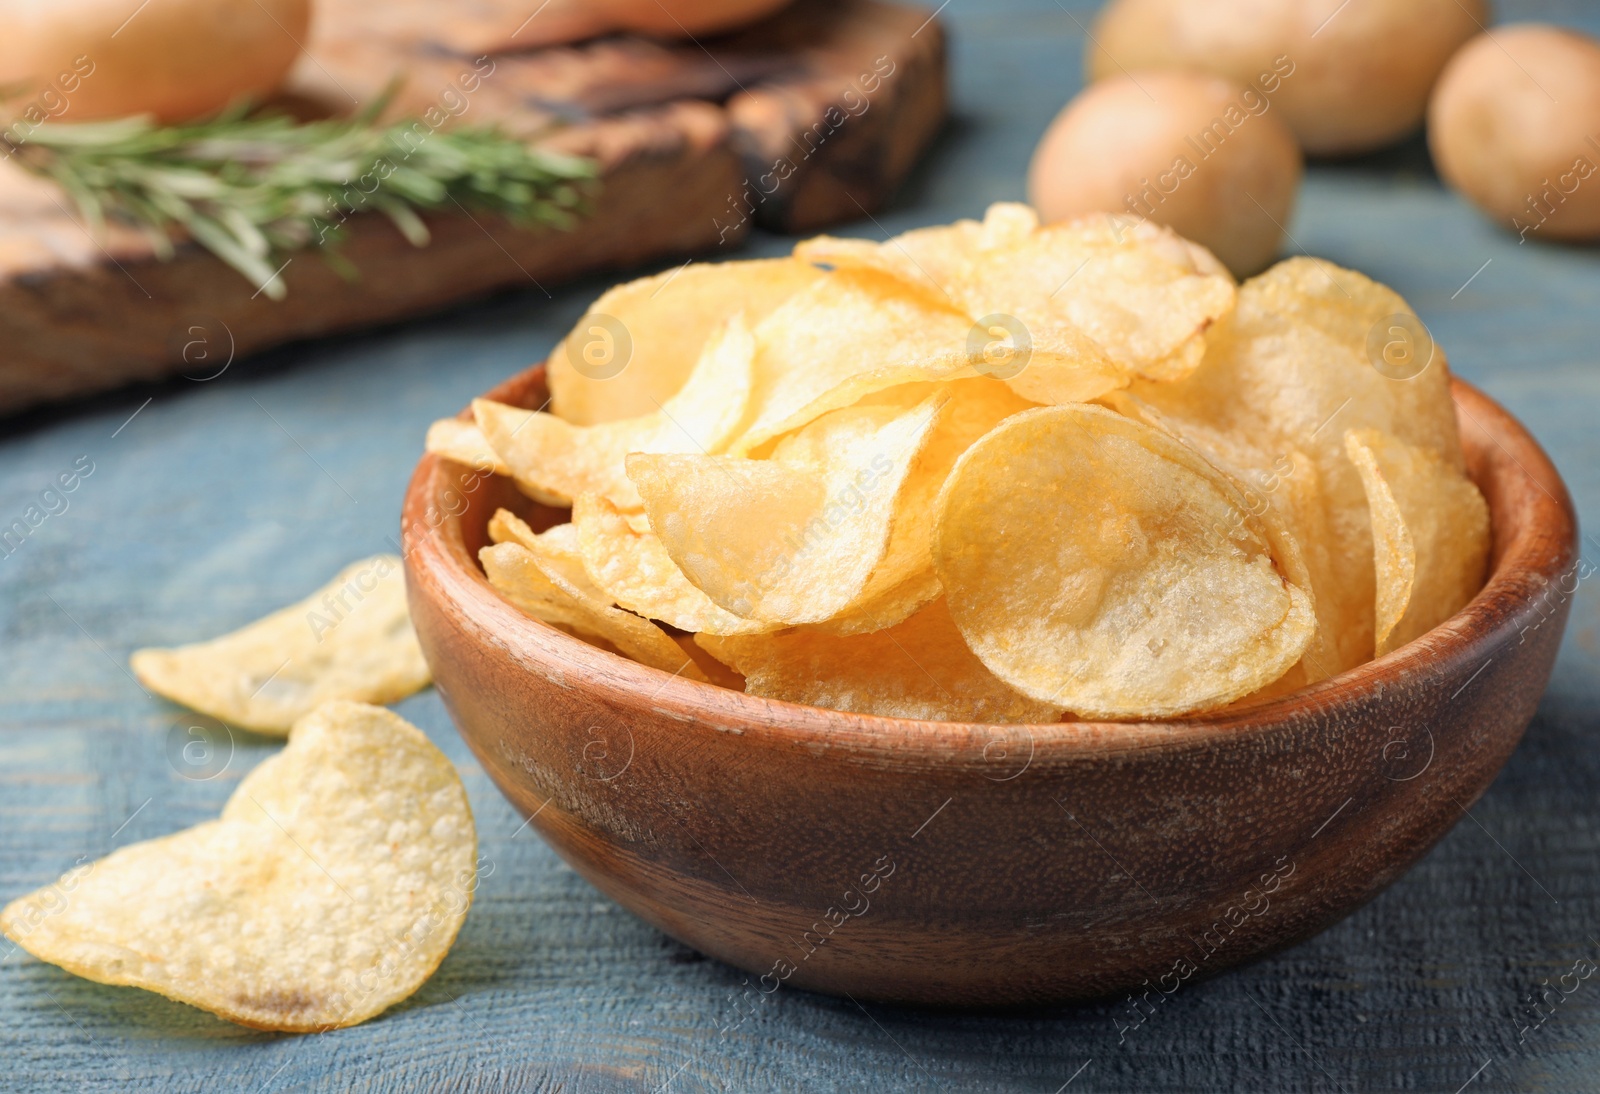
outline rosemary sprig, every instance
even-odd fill
[[[287,117],[251,115],[246,105],[189,125],[162,126],[144,118],[80,124],[43,123],[20,138],[4,135],[10,157],[63,187],[92,231],[101,232],[109,218],[143,229],[160,257],[171,258],[173,229],[180,228],[275,300],[285,295],[275,255],[336,242],[347,215],[368,209],[382,212],[418,247],[429,242],[419,211],[464,209],[495,213],[519,224],[570,227],[582,206],[587,182],[596,174],[589,161],[537,148],[492,128],[433,129],[424,122],[408,121],[381,126],[375,121],[385,101],[352,118],[302,122]]]

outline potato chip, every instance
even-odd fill
[[[610,599],[583,576],[573,575],[562,556],[530,549],[517,541],[483,547],[479,556],[489,582],[511,603],[530,617],[574,631],[578,637],[600,639],[625,656],[653,668],[703,681],[705,675],[663,630],[647,620],[613,606]]]
[[[992,348],[1005,339],[975,328],[971,318],[907,290],[904,283],[869,269],[842,270],[790,299],[756,329],[757,348],[749,410],[738,437],[727,451],[742,456],[830,411],[848,407],[871,393],[902,384],[987,376],[1004,380],[1025,397],[1038,401],[1066,402],[1089,399],[1126,384],[1129,377],[1086,337],[1048,347],[1003,346],[997,361]]]
[[[826,275],[808,264],[788,258],[701,264],[695,263],[613,288],[598,299],[576,326],[550,354],[547,371],[552,411],[571,424],[583,426],[642,416],[655,412],[684,386],[710,337],[731,315],[742,312],[753,327],[790,296]]]
[[[296,720],[329,700],[348,699],[382,704],[397,701],[429,685],[432,678],[409,619],[401,558],[381,554],[352,564],[306,599],[226,635],[209,641],[170,649],[140,649],[129,660],[134,673],[146,688],[171,700],[231,724],[266,733],[286,734]]]
[[[1344,437],[1347,451],[1361,476],[1370,504],[1376,576],[1375,653],[1379,657],[1431,630],[1465,606],[1482,586],[1490,547],[1488,507],[1474,483],[1431,450],[1411,446],[1377,430],[1349,430]]]
[[[1429,357],[1409,379],[1394,378],[1377,369],[1367,347],[1373,334],[1412,312],[1399,295],[1359,274],[1312,259],[1290,259],[1241,286],[1237,311],[1210,334],[1205,362],[1190,376],[1178,383],[1136,383],[1129,391],[1190,433],[1198,428],[1234,438],[1255,473],[1270,474],[1297,450],[1314,464],[1322,501],[1322,533],[1297,525],[1293,532],[1303,543],[1325,534],[1330,564],[1327,575],[1314,573],[1313,591],[1322,617],[1335,620],[1337,663],[1327,666],[1334,674],[1370,659],[1375,645],[1373,550],[1367,500],[1359,475],[1344,451],[1343,434],[1350,428],[1377,428],[1410,445],[1432,449],[1452,467],[1464,466],[1444,354],[1428,346]]]
[[[947,400],[926,444],[919,450],[895,505],[889,545],[871,580],[851,607],[832,619],[815,625],[842,636],[873,631],[897,624],[940,595],[941,589],[933,564],[931,547],[937,496],[962,452],[1006,418],[1035,406],[998,380],[980,377],[941,384],[913,384],[891,389],[863,401],[863,405],[899,406],[909,410],[930,395],[942,394]],[[810,428],[778,444],[774,457],[793,456],[796,444],[809,433],[826,434]]]
[[[1300,659],[1316,628],[1299,550],[1269,512],[1256,516],[1236,484],[1187,446],[1162,432],[1099,407],[1046,407],[1011,417],[969,449],[956,466],[941,495],[933,551],[952,617],[974,653],[997,676],[1037,700],[1092,717],[1161,717],[1221,706],[1281,677]]]
[[[724,637],[700,635],[695,640],[720,660],[744,674],[746,691],[755,695],[847,711],[905,718],[978,722],[1057,722],[1062,709],[1026,697],[996,677],[972,654],[952,621],[942,598],[891,628],[843,639],[802,626],[772,634]]]
[[[453,765],[421,732],[382,708],[342,701],[327,703],[295,724],[286,747],[242,779],[219,818],[162,838],[126,846],[7,906],[0,914],[0,930],[35,957],[99,983],[144,988],[255,1029],[306,1032],[357,1025],[413,994],[443,961],[467,915],[476,887],[476,833],[466,793]]]
[[[1203,355],[1205,330],[1234,307],[1235,289],[1231,275],[1210,253],[1158,225],[1105,214],[1040,229],[1031,208],[1003,202],[990,207],[982,224],[966,221],[943,228],[923,229],[880,244],[823,237],[797,246],[796,256],[846,269],[866,268],[893,275],[976,321],[987,316],[1014,320],[1035,352],[1072,350],[1087,336],[1122,370],[1170,380],[1192,371]],[[1035,401],[1064,402],[1090,399],[1045,398],[1045,390],[1012,385]]]
[[[638,454],[628,457],[628,471],[643,497],[652,528],[689,581],[732,614],[777,623],[808,623],[826,621],[847,610],[867,592],[889,549],[899,498],[921,450],[928,442],[949,396],[940,393],[906,412],[892,406],[860,406],[834,412],[780,446],[774,459]]]
[[[481,398],[472,404],[479,427],[527,493],[548,504],[568,507],[579,494],[594,493],[608,498],[625,510],[637,510],[642,504],[625,471],[625,457],[632,452],[718,452],[733,433],[745,411],[755,344],[741,317],[737,315],[712,337],[684,388],[649,414],[590,426],[576,426],[550,413],[524,410]]]
[[[652,530],[635,530],[617,507],[599,495],[585,494],[576,498],[571,516],[582,563],[592,583],[623,608],[684,631],[729,634],[752,633],[771,629],[776,625],[743,618],[723,609],[687,579]]]
[[[475,423],[452,417],[438,420],[431,424],[426,434],[425,451],[477,469],[510,477],[512,471],[498,456]]]

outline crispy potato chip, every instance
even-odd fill
[[[506,542],[484,547],[479,556],[489,582],[514,606],[535,619],[568,628],[580,638],[598,638],[629,658],[651,667],[703,681],[705,677],[696,664],[656,624],[618,608],[581,573],[572,575],[566,556],[558,552],[539,552],[519,542]]]
[[[741,311],[753,327],[789,297],[826,275],[808,264],[788,258],[704,264],[691,264],[615,287],[598,299],[576,326],[550,354],[547,373],[553,413],[572,424],[584,426],[652,414],[684,386],[711,335],[732,315]]]
[[[0,930],[35,957],[99,983],[144,988],[253,1028],[294,1032],[318,1031],[360,1024],[414,993],[439,967],[465,919],[477,885],[475,828],[465,791],[453,765],[422,733],[389,711],[359,703],[332,701],[295,723],[287,746],[243,778],[217,820],[119,850],[13,902],[0,913]]]
[[[757,349],[749,410],[738,437],[727,449],[733,455],[749,455],[774,438],[801,427],[830,411],[850,406],[868,395],[900,384],[989,376],[1003,380],[1025,397],[1038,401],[1065,402],[1089,399],[1126,384],[1129,377],[1085,336],[1048,347],[1019,348],[1005,341],[1005,334],[976,329],[972,319],[923,295],[908,292],[905,283],[874,270],[858,268],[840,271],[792,298],[756,328]]]
[[[1345,446],[1362,479],[1370,503],[1376,576],[1375,653],[1379,657],[1431,630],[1465,606],[1483,585],[1490,541],[1488,508],[1479,490],[1463,473],[1440,458],[1434,451],[1410,446],[1376,429],[1347,431]]]
[[[1205,330],[1234,307],[1235,288],[1230,273],[1208,252],[1158,225],[1104,214],[1042,228],[1028,206],[1002,203],[991,206],[981,226],[970,221],[909,233],[881,244],[822,237],[797,246],[796,256],[845,270],[867,268],[894,276],[971,318],[998,317],[1014,320],[1035,351],[1074,352],[1084,337],[1094,340],[1121,369],[1170,380],[1192,371],[1202,357]],[[1048,398],[1044,387],[1032,390],[1013,384],[1020,393],[1037,401],[1064,402],[1090,399]]]
[[[425,450],[429,453],[478,469],[509,477],[512,473],[509,467],[500,459],[475,423],[452,417],[438,420],[431,424],[426,435]]]
[[[902,490],[949,397],[941,392],[906,412],[893,406],[867,405],[834,412],[779,446],[779,455],[768,460],[700,456],[634,454],[627,467],[643,498],[651,524],[671,558],[693,584],[734,615],[777,623],[821,623],[847,610],[867,593],[888,552]]]
[[[1060,719],[1062,709],[1026,697],[993,675],[969,650],[941,598],[892,628],[852,637],[838,637],[803,626],[771,634],[723,637],[700,635],[695,640],[717,658],[743,674],[749,694],[859,713],[919,719],[979,722],[1053,722]]]
[[[919,450],[895,504],[889,545],[871,580],[851,608],[816,627],[840,635],[870,632],[897,624],[940,595],[941,589],[932,561],[932,539],[937,497],[952,468],[965,450],[1006,418],[1035,406],[998,380],[980,377],[941,384],[912,384],[890,389],[864,400],[862,406],[875,404],[912,409],[923,398],[942,393],[947,399],[927,443]],[[775,457],[794,453],[796,443],[812,432],[825,437],[825,430],[810,428],[780,443],[774,452]]]
[[[952,617],[975,654],[994,674],[1034,698],[1091,717],[1133,718],[1175,715],[1223,705],[1278,679],[1299,660],[1316,627],[1298,548],[1268,512],[1258,517],[1231,479],[1177,439],[1098,406],[1040,408],[1010,418],[972,447],[959,461],[940,498],[934,552]]]
[[[1374,427],[1410,445],[1434,450],[1450,467],[1464,467],[1445,356],[1427,341],[1427,359],[1416,362],[1420,371],[1403,380],[1378,370],[1367,348],[1374,334],[1398,323],[1420,325],[1399,295],[1359,274],[1312,259],[1290,259],[1241,286],[1237,311],[1210,334],[1205,360],[1193,374],[1177,384],[1136,383],[1129,391],[1178,425],[1185,434],[1232,437],[1239,459],[1254,473],[1273,475],[1298,450],[1312,461],[1322,501],[1322,532],[1298,522],[1291,530],[1303,544],[1325,536],[1329,565],[1325,574],[1313,570],[1313,589],[1320,615],[1337,638],[1334,674],[1370,659],[1375,645],[1373,548],[1366,492],[1342,444],[1346,429]]]
[[[772,629],[777,625],[743,618],[720,607],[687,579],[652,530],[636,531],[617,507],[599,495],[585,494],[575,500],[571,516],[582,563],[592,583],[623,608],[684,631],[729,634],[753,633]]]
[[[579,494],[594,493],[608,498],[625,510],[637,510],[642,503],[626,474],[625,459],[632,452],[718,452],[736,428],[745,410],[755,344],[741,317],[737,315],[708,341],[704,352],[684,388],[649,414],[590,426],[576,426],[550,413],[526,410],[483,399],[474,400],[473,408],[479,427],[526,492],[549,505],[569,506]]]
[[[234,725],[266,733],[286,734],[296,720],[329,700],[348,699],[382,704],[397,701],[427,686],[432,679],[409,619],[401,558],[381,554],[349,565],[310,597],[233,632],[210,641],[169,649],[148,648],[136,651],[129,660],[134,673],[146,688],[171,700]]]
[[[1200,451],[1209,461],[1230,475],[1245,495],[1251,511],[1261,513],[1270,505],[1299,546],[1313,596],[1318,629],[1297,666],[1267,688],[1273,694],[1283,694],[1334,675],[1344,663],[1339,634],[1343,623],[1335,597],[1321,594],[1337,580],[1320,477],[1315,461],[1299,449],[1290,448],[1267,467],[1259,450],[1243,439],[1199,423],[1171,419],[1129,392],[1114,392],[1102,401],[1109,407],[1140,422],[1165,431]]]

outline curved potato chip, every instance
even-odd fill
[[[894,406],[861,406],[835,412],[780,445],[779,457],[767,460],[699,456],[634,454],[628,458],[628,470],[643,497],[652,528],[688,580],[733,614],[776,623],[810,623],[832,619],[860,600],[883,561],[890,543],[899,497],[920,451],[927,443],[948,396],[940,393],[904,413]]]
[[[589,426],[578,426],[547,412],[530,411],[483,399],[473,401],[474,416],[487,439],[527,493],[548,504],[568,507],[579,494],[594,493],[607,497],[624,509],[638,509],[642,503],[626,474],[625,459],[632,452],[717,452],[734,431],[745,411],[755,344],[741,317],[736,316],[707,342],[704,352],[684,388],[650,414]]]
[[[696,642],[744,676],[747,693],[844,711],[915,719],[978,722],[1058,722],[1062,709],[1028,698],[997,678],[970,652],[941,598],[889,629],[842,638],[804,626],[770,634],[722,637],[698,634]]]
[[[476,424],[452,417],[438,420],[431,424],[426,434],[425,451],[474,468],[510,477],[512,472],[497,455]]]
[[[971,318],[919,294],[907,293],[904,282],[869,269],[840,270],[789,300],[756,328],[757,347],[749,410],[737,438],[727,448],[732,455],[745,455],[831,411],[853,405],[867,395],[901,384],[990,376],[1006,381],[1028,398],[1056,401],[1082,401],[1124,385],[1128,377],[1088,338],[996,362],[983,352],[996,338],[975,330]]]
[[[704,674],[664,631],[651,622],[617,607],[584,576],[573,575],[563,556],[537,552],[517,541],[483,547],[479,556],[489,582],[512,605],[537,620],[571,629],[580,637],[601,639],[625,656],[653,668],[703,681]]]
[[[133,672],[146,688],[171,700],[234,725],[266,733],[286,733],[296,720],[327,701],[345,699],[377,703],[395,702],[429,685],[432,678],[409,619],[402,563],[398,556],[380,555],[351,564],[309,597],[233,632],[210,641],[170,649],[150,648],[135,651],[129,659]]]
[[[175,834],[124,847],[7,906],[0,914],[0,930],[37,958],[99,983],[144,988],[256,1029],[308,1032],[356,1025],[408,997],[430,977],[445,957],[467,915],[477,883],[475,827],[465,791],[453,765],[422,733],[389,711],[358,703],[332,702],[296,722],[285,749],[264,761],[240,782],[219,818]]]
[[[1310,458],[1319,484],[1329,562],[1327,574],[1313,572],[1313,590],[1322,617],[1335,620],[1336,673],[1370,659],[1375,648],[1373,547],[1367,498],[1359,475],[1345,452],[1343,436],[1346,429],[1376,428],[1412,446],[1430,449],[1456,469],[1464,466],[1446,360],[1427,338],[1416,374],[1403,379],[1381,373],[1368,350],[1373,335],[1397,324],[1421,326],[1402,297],[1361,275],[1317,260],[1302,258],[1281,263],[1241,286],[1236,312],[1210,332],[1205,360],[1193,374],[1178,383],[1137,383],[1129,390],[1189,434],[1203,430],[1233,438],[1239,458],[1254,473],[1271,475],[1297,450]],[[1316,535],[1309,526],[1296,525],[1293,532],[1305,544]]]
[[[913,408],[923,396],[941,394],[947,399],[928,440],[918,452],[895,504],[889,544],[870,581],[852,606],[832,619],[815,624],[818,628],[841,636],[878,630],[898,623],[940,595],[941,587],[933,566],[932,541],[937,497],[953,466],[966,449],[1006,418],[1036,406],[999,381],[982,377],[939,384],[915,384],[889,389],[862,403]],[[790,446],[812,429],[781,442],[774,451],[774,459],[794,452]]]
[[[751,326],[757,324],[789,297],[826,275],[808,264],[788,258],[691,264],[615,287],[601,296],[549,356],[547,372],[553,413],[575,425],[592,425],[651,414],[684,386],[711,335],[731,315],[742,311]]]
[[[974,319],[999,316],[1017,322],[1035,354],[1081,355],[1084,341],[1092,339],[1121,370],[1172,380],[1192,370],[1202,357],[1206,328],[1233,309],[1236,290],[1231,275],[1208,251],[1159,226],[1105,213],[1041,229],[1032,208],[1010,202],[990,205],[982,225],[969,221],[905,234],[882,244],[822,237],[797,246],[796,256],[844,269],[872,269],[895,277]],[[1087,401],[1093,394],[1070,398],[1052,396],[1043,376],[1026,377],[1019,382],[1041,384],[1032,390],[1012,383],[1024,397],[1051,402]]]
[[[1281,677],[1299,660],[1314,632],[1314,617],[1297,549],[1283,531],[1250,513],[1246,499],[1226,475],[1173,437],[1098,406],[1040,408],[1010,418],[968,450],[943,488],[935,537],[935,558],[953,619],[975,654],[994,674],[1035,699],[1090,717],[1163,717],[1221,706]]]
[[[1374,429],[1347,431],[1344,441],[1349,455],[1361,476],[1370,503],[1376,576],[1375,653],[1379,657],[1431,630],[1465,606],[1482,586],[1489,552],[1489,519],[1487,505],[1474,483],[1431,450],[1413,447]]]
[[[575,500],[571,516],[582,563],[592,583],[624,609],[684,631],[718,634],[752,633],[771,629],[776,625],[743,618],[723,609],[686,578],[652,530],[636,531],[617,507],[599,495],[585,494]]]

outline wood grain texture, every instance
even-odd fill
[[[207,374],[197,346],[223,340],[239,355],[285,342],[393,321],[529,281],[540,288],[654,259],[737,248],[755,223],[779,231],[809,230],[880,208],[926,148],[946,115],[943,30],[927,10],[867,0],[802,0],[761,24],[706,43],[667,44],[624,36],[529,51],[480,54],[530,15],[516,0],[483,0],[442,29],[437,4],[329,0],[319,6],[316,33],[291,82],[285,101],[307,114],[341,114],[373,100],[400,71],[407,79],[387,116],[421,118],[428,124],[492,124],[597,161],[601,179],[589,213],[572,231],[519,229],[489,216],[427,216],[432,243],[416,249],[379,213],[350,215],[342,251],[358,275],[344,278],[313,252],[292,256],[281,274],[288,299],[273,302],[203,249],[186,243],[173,261],[158,261],[144,236],[124,228],[97,239],[72,216],[58,191],[9,162],[0,167],[0,413],[159,376]]]
[[[1128,1000],[997,1014],[923,1012],[788,989],[764,996],[746,974],[695,955],[602,896],[525,827],[462,742],[433,691],[399,705],[461,767],[492,867],[452,955],[410,1003],[364,1026],[313,1039],[254,1034],[140,992],[90,984],[0,948],[0,1088],[57,1091],[624,1091],[1057,1092],[1186,1092],[1594,1091],[1600,1068],[1600,979],[1586,979],[1535,1028],[1529,997],[1584,958],[1600,958],[1600,583],[1586,577],[1569,599],[1571,618],[1551,683],[1520,746],[1487,792],[1423,860],[1367,905],[1308,941],[1167,997],[1134,1029]],[[598,278],[546,296],[531,287],[439,318],[236,361],[211,382],[173,381],[0,423],[0,527],[19,517],[81,455],[97,469],[20,547],[0,558],[0,901],[45,885],[78,859],[214,817],[238,778],[282,744],[239,734],[223,773],[201,781],[168,760],[168,734],[191,719],[139,690],[122,671],[131,649],[217,635],[306,594],[351,559],[397,547],[399,504],[428,423],[544,356],[606,283]],[[1358,163],[1311,166],[1288,244],[1372,274],[1411,299],[1460,373],[1525,422],[1559,466],[1587,529],[1600,520],[1600,355],[1595,351],[1600,264],[1593,249],[1520,246],[1441,188],[1417,143]],[[1095,5],[1077,0],[954,1],[940,17],[951,24],[954,125],[895,205],[850,229],[868,238],[981,213],[987,201],[1019,199],[1031,145],[1078,82],[1078,62]],[[1593,7],[1570,0],[1503,0],[1501,20],[1549,19],[1600,31]],[[1084,839],[1065,816],[993,834],[996,845]],[[775,254],[789,243],[755,232],[747,253]],[[1125,834],[1093,829],[1113,855]],[[1600,545],[1586,532],[1583,558],[1600,564]],[[914,842],[934,838],[954,802]],[[915,791],[885,782],[886,797]]]

